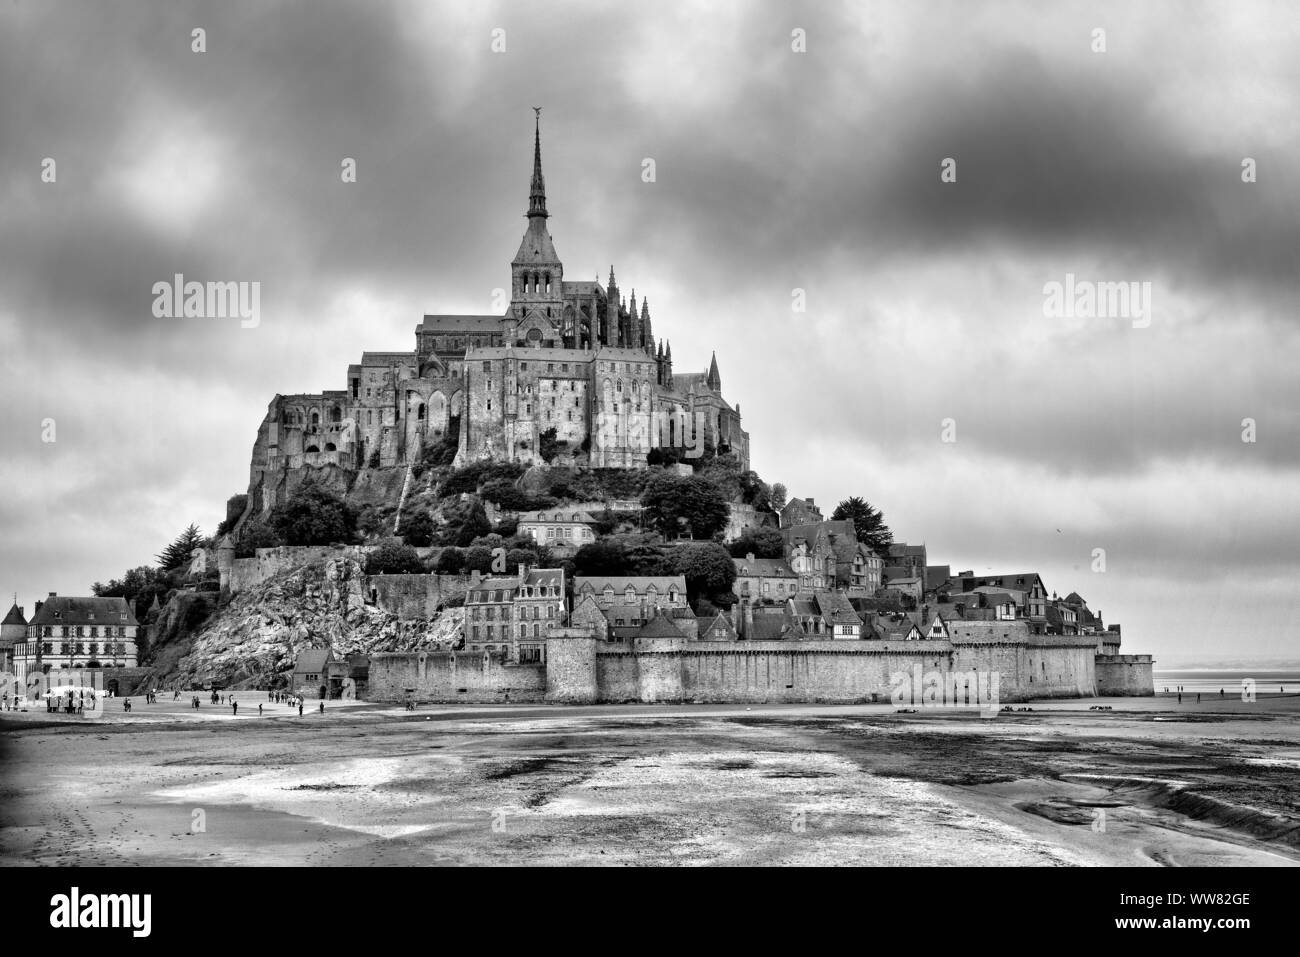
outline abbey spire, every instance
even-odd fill
[[[540,107],[534,107],[535,113],[535,138],[534,165],[530,188],[529,209],[526,215],[531,218],[536,217],[547,218],[549,214],[546,209],[545,186],[541,163],[540,144]]]
[[[540,150],[540,108],[535,106],[534,159],[525,232],[512,263],[512,300],[508,315],[513,327],[512,337],[535,344],[554,343],[562,338],[561,324],[564,310],[563,287],[563,266],[558,257],[547,224],[548,215]]]

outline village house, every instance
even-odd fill
[[[780,511],[780,524],[782,528],[793,526],[821,523],[824,519],[823,514],[812,498],[803,499],[791,497],[786,504]]]
[[[571,509],[556,509],[527,512],[519,515],[517,533],[531,536],[537,543],[554,549],[575,551],[583,545],[596,541],[596,519],[586,511]]]
[[[545,663],[545,639],[552,629],[567,625],[564,569],[533,569],[521,564],[518,576],[495,576],[482,579],[466,593],[463,637],[467,651],[499,653],[516,663]]]
[[[782,601],[799,592],[799,577],[784,559],[758,559],[751,551],[744,559],[735,558],[736,577],[732,591],[743,601]]]
[[[26,627],[26,640],[13,645],[14,674],[25,685],[26,676],[33,673],[85,668],[136,667],[138,621],[124,598],[62,597],[52,591],[46,600],[35,603],[34,612]]]
[[[684,605],[686,601],[686,588],[684,575],[668,576],[575,576],[574,581],[574,597],[576,602],[586,595],[591,595],[599,606],[606,607],[616,604],[627,605],[638,605],[645,604],[651,607]]]

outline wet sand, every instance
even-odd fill
[[[0,713],[5,749],[4,801],[0,801],[0,862],[9,865],[255,864],[264,865],[477,864],[1296,865],[1300,854],[1300,696],[1179,703],[1168,697],[1039,703],[993,719],[944,710],[899,714],[890,706],[774,706],[429,707],[412,714],[399,707],[331,703],[325,715],[270,706],[261,718],[251,693],[237,718],[217,705],[193,711],[184,702],[141,705],[128,716],[110,706],[102,719]]]

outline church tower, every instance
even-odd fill
[[[563,266],[559,260],[546,224],[548,217],[540,151],[540,108],[534,108],[536,112],[533,172],[530,187],[529,206],[526,215],[528,224],[519,249],[512,263],[512,299],[507,320],[502,325],[508,330],[512,324],[515,330],[514,336],[526,345],[539,346],[546,340],[559,344],[564,303],[563,296]]]

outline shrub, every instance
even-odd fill
[[[484,546],[476,546],[469,549],[465,554],[465,570],[470,571],[478,571],[485,574],[491,572],[492,556],[492,550]]]
[[[370,552],[366,561],[365,570],[367,575],[390,574],[419,574],[425,571],[423,563],[414,547],[396,539],[389,539]]]
[[[759,528],[747,528],[738,539],[729,546],[732,557],[741,558],[752,552],[756,558],[782,558],[784,554],[784,543],[780,532],[776,529],[767,526]]]
[[[239,558],[253,557],[256,549],[278,547],[282,542],[279,535],[260,518],[244,522],[234,540],[235,548],[234,557]]]
[[[729,506],[721,491],[711,482],[699,476],[680,476],[665,472],[657,475],[649,482],[641,499],[647,523],[669,539],[676,538],[684,532],[697,539],[710,539],[724,529],[729,516]]]
[[[436,531],[434,522],[428,511],[424,509],[416,509],[407,513],[403,516],[399,529],[399,534],[408,545],[422,547],[431,545]]]
[[[438,557],[435,567],[436,571],[443,574],[459,574],[464,570],[466,558],[464,550],[453,546],[443,548]]]
[[[339,495],[312,481],[305,481],[292,493],[284,504],[275,508],[270,524],[284,543],[291,545],[320,545],[338,542],[351,542],[355,536],[357,519],[354,511]]]

